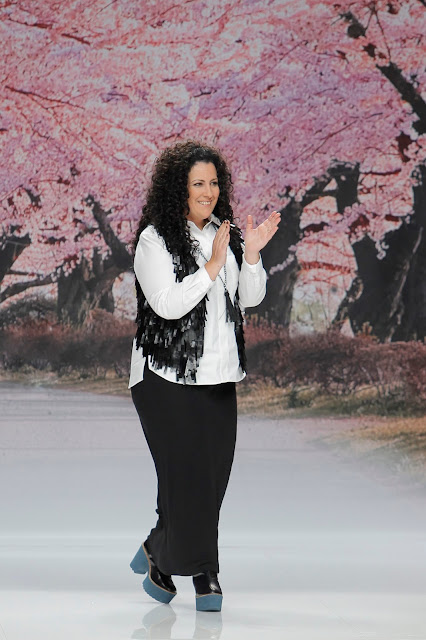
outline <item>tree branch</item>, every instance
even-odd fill
[[[112,228],[107,218],[107,213],[102,208],[100,204],[96,201],[92,195],[88,195],[85,200],[86,204],[92,208],[93,215],[98,224],[100,232],[111,251],[111,255],[116,265],[124,271],[130,270],[132,264],[131,256],[126,247],[118,238]]]
[[[28,233],[22,237],[8,236],[0,238],[1,242],[0,261],[0,283],[8,273],[13,264],[22,253],[31,243],[31,239]]]
[[[26,290],[33,287],[37,287],[46,285],[54,283],[54,278],[53,274],[49,274],[48,276],[25,282],[16,283],[7,287],[4,291],[0,293],[0,304],[5,300]]]
[[[397,90],[404,101],[409,103],[413,110],[419,118],[420,122],[412,124],[419,134],[426,133],[426,103],[414,87],[412,83],[408,82],[404,77],[401,70],[391,61],[387,66],[375,64],[376,66],[381,72],[392,84]]]
[[[413,111],[419,118],[418,122],[413,123],[413,126],[419,134],[426,133],[426,104],[421,95],[416,89],[414,85],[405,78],[401,70],[394,62],[390,61],[387,65],[383,65],[376,63],[376,67],[391,83],[398,92],[402,99],[412,107]],[[357,39],[366,35],[366,30],[356,17],[351,12],[347,12],[341,15],[349,24],[347,35],[353,39]],[[375,60],[377,59],[376,48],[375,44],[369,43],[364,49],[368,56]]]

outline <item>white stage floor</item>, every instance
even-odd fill
[[[402,482],[384,482],[315,441],[297,420],[260,420],[244,417],[240,419],[236,459],[221,515],[220,544],[220,580],[225,595],[222,613],[196,613],[191,578],[176,577],[177,595],[170,605],[159,605],[143,592],[141,578],[130,571],[129,562],[155,521],[155,473],[131,400],[78,393],[0,384],[0,640],[118,640],[134,638],[180,639],[309,640],[426,640],[426,489]]]

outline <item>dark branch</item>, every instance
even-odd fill
[[[26,248],[31,244],[31,240],[29,234],[22,237],[8,236],[1,238],[0,265],[0,283],[9,272],[14,263]]]
[[[93,215],[98,224],[101,233],[107,245],[111,251],[111,255],[116,265],[124,271],[126,271],[130,269],[132,265],[131,255],[124,244],[119,239],[114,232],[107,218],[108,213],[103,210],[100,204],[96,201],[92,195],[89,195],[85,200],[88,206],[92,208]]]
[[[376,65],[381,72],[392,84],[397,90],[403,100],[409,103],[415,113],[419,117],[420,121],[412,124],[419,134],[426,133],[426,103],[413,85],[404,78],[401,70],[392,61],[387,65]]]
[[[83,38],[70,34],[66,33],[62,33],[61,35],[66,38],[74,39],[82,44],[89,45],[89,47],[91,43]]]
[[[54,278],[53,274],[49,274],[48,276],[25,282],[16,283],[7,287],[4,291],[0,293],[0,304],[5,300],[26,290],[30,288],[42,286],[54,283]]]
[[[376,68],[388,79],[398,92],[402,99],[412,107],[413,111],[419,118],[418,122],[413,123],[413,126],[419,134],[426,133],[426,104],[420,93],[416,90],[415,86],[406,79],[401,70],[394,62],[390,61],[387,65],[383,65],[376,63]],[[366,30],[356,17],[351,12],[347,12],[341,15],[349,24],[347,32],[348,37],[356,39],[366,35]],[[364,50],[370,58],[376,60],[384,55],[377,52],[375,44],[369,43],[364,48]]]

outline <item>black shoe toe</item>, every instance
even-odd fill
[[[221,587],[220,587],[217,576],[217,573],[210,571],[205,571],[201,575],[193,576],[193,582],[197,596],[215,594],[222,595]]]
[[[151,554],[147,541],[145,541],[144,546],[149,559],[150,565],[149,577],[160,588],[175,594],[176,592],[176,588],[172,580],[171,576],[163,573],[159,570]]]

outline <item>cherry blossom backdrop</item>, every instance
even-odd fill
[[[426,137],[425,0],[189,0],[180,4],[172,0],[70,0],[66,3],[49,0],[2,0],[0,4],[1,32],[1,159],[0,300],[3,306],[37,291],[57,300],[58,318],[81,324],[91,309],[102,308],[117,314],[132,314],[133,289],[129,248],[154,159],[163,148],[177,140],[193,137],[220,147],[230,163],[235,184],[235,211],[243,228],[249,212],[260,222],[273,208],[282,211],[281,228],[262,255],[269,275],[269,295],[255,313],[275,322],[303,330],[335,325],[355,333],[369,332],[383,341],[424,339],[426,335]]]

